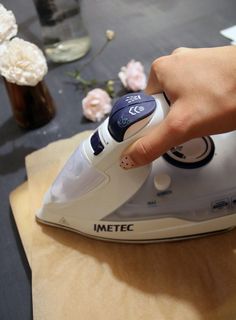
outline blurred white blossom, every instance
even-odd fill
[[[5,43],[6,46],[1,55],[0,66],[0,70],[1,74],[7,81],[21,85],[25,85],[34,86],[41,81],[47,72],[47,65],[46,60],[41,50],[35,45],[22,39],[16,37],[12,40]]]
[[[85,98],[82,101],[82,103],[83,113],[86,118],[94,122],[99,121],[101,121],[104,116],[109,113],[110,113],[112,107],[111,103],[111,99],[105,90],[98,88],[96,88],[90,91],[89,91]]]
[[[106,37],[108,41],[109,41],[113,40],[115,36],[115,32],[112,30],[106,30]]]
[[[17,26],[15,17],[11,10],[7,10],[0,2],[0,43],[5,42],[3,41],[9,40],[17,34],[18,28]]]
[[[127,65],[122,67],[118,75],[124,87],[129,90],[133,91],[137,91],[144,90],[146,86],[147,82],[147,79],[145,74],[143,65],[138,61],[136,61],[132,59]]]

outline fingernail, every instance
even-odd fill
[[[130,156],[126,155],[122,157],[120,161],[120,167],[124,169],[129,169],[135,167],[135,163],[134,162],[131,158]]]

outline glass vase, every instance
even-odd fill
[[[90,47],[90,39],[82,21],[81,10],[81,0],[33,0],[40,22],[44,47],[45,54],[51,61],[60,63],[73,61],[82,57],[87,53]]]

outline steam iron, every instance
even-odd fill
[[[196,138],[172,149],[149,165],[129,170],[122,169],[119,165],[120,156],[125,148],[163,120],[169,111],[169,104],[164,94],[149,96],[141,93],[131,93],[120,98],[114,105],[109,117],[85,140],[78,146],[61,171],[44,197],[42,206],[36,214],[37,220],[46,224],[71,230],[90,237],[111,241],[138,243],[143,242],[169,241],[212,234],[230,229],[236,225],[236,163],[235,159],[236,145],[236,131],[209,137]]]

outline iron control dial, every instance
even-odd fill
[[[117,101],[113,107],[109,118],[108,129],[111,135],[117,142],[121,142],[130,137],[136,133],[146,125],[149,121],[150,117],[156,109],[156,103],[155,99],[151,96],[147,95],[142,92],[136,93],[131,93],[124,96]]]

